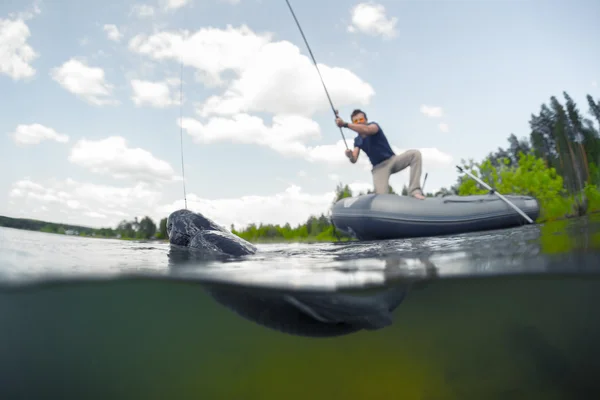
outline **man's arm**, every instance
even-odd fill
[[[352,163],[356,163],[358,159],[358,157],[360,153],[360,148],[355,146],[350,157],[349,158]]]
[[[347,123],[346,127],[360,134],[372,135],[376,134],[379,130],[380,129],[377,123],[371,123],[367,125],[361,124]]]

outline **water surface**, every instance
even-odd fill
[[[258,254],[229,262],[203,261],[166,244],[83,238],[0,228],[0,398],[118,398],[301,399],[312,398],[385,399],[600,399],[600,323],[597,318],[600,292],[600,216],[593,217],[484,233],[433,238],[357,243],[260,245]]]

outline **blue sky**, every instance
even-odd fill
[[[338,180],[364,191],[372,185],[367,157],[354,166],[342,155],[345,149],[312,61],[284,0],[176,0],[81,2],[60,2],[5,2],[0,5],[0,100],[3,116],[0,120],[0,157],[4,166],[0,181],[0,214],[99,226],[114,226],[120,219],[148,215],[157,219],[182,206],[179,114],[183,113],[185,174],[189,208],[202,212],[224,225],[256,222],[297,223],[327,210]],[[463,158],[479,159],[506,143],[511,132],[520,137],[529,135],[528,118],[553,94],[561,99],[565,89],[587,114],[586,93],[600,99],[600,55],[598,48],[600,4],[596,1],[381,1],[377,2],[296,0],[291,2],[319,64],[334,103],[345,119],[354,108],[365,108],[370,119],[379,122],[395,149],[420,148],[424,155],[423,171],[428,173],[427,192],[452,185],[458,176],[454,166]],[[409,182],[408,169],[390,179],[396,189]],[[183,105],[178,105],[181,61],[183,65]],[[356,134],[343,130],[349,145]]]

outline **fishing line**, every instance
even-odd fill
[[[314,64],[316,68],[328,99],[332,110],[335,116],[338,117],[338,113],[336,111],[332,101],[326,87],[314,56],[309,45],[301,27],[297,18],[296,17],[291,5],[289,1],[285,0],[297,25],[307,47]],[[347,143],[341,127],[339,129],[346,147],[348,150],[348,145]]]
[[[183,184],[183,188],[185,208],[187,211],[187,201],[185,183],[184,161],[183,148],[183,133],[182,112],[183,114],[182,107],[183,81],[183,60],[181,60],[180,81],[180,140],[181,160],[181,164]]]

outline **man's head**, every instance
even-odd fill
[[[366,124],[367,122],[367,116],[365,112],[359,109],[356,109],[352,112],[351,117],[352,123],[357,124]]]

